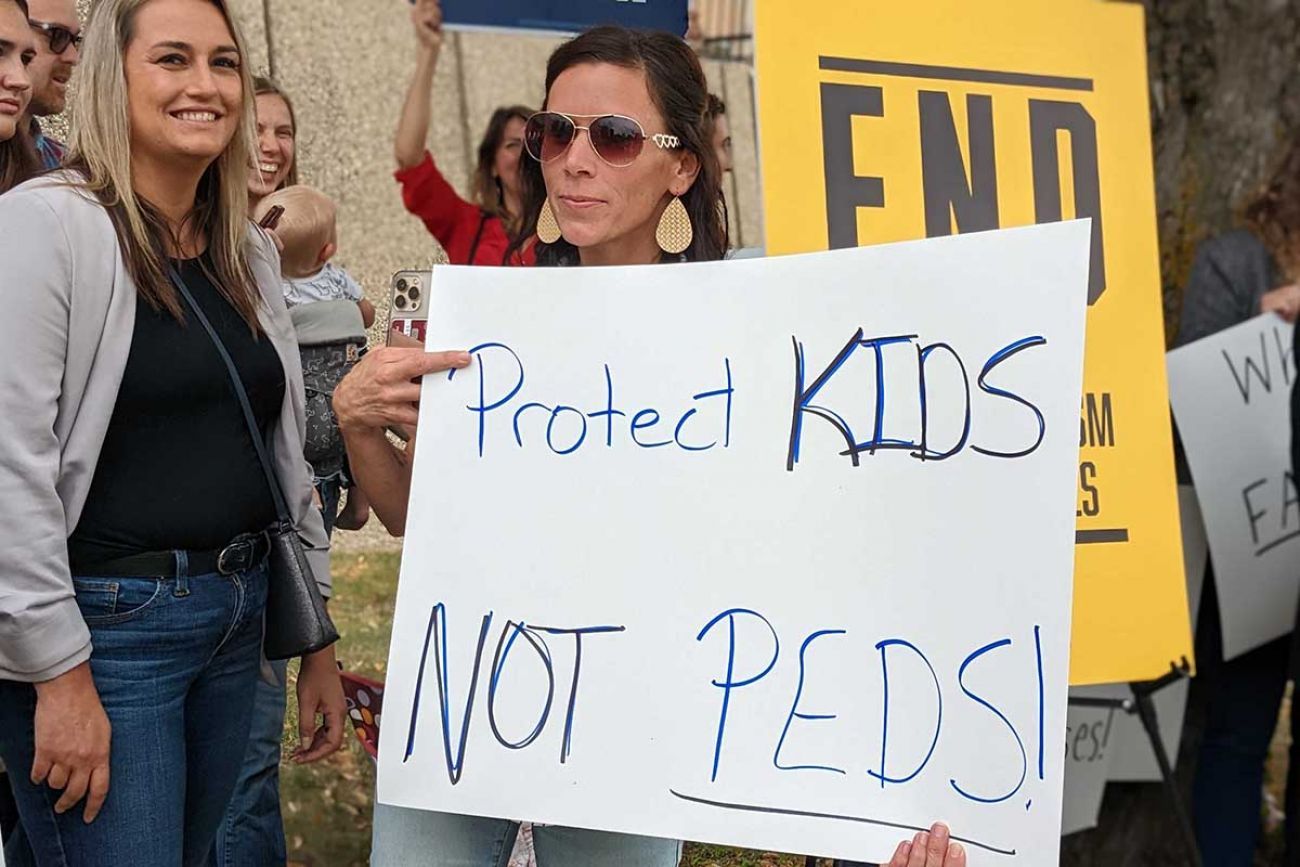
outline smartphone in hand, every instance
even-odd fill
[[[283,206],[275,205],[269,209],[258,224],[262,228],[268,230],[274,230],[276,227],[285,210]]]
[[[394,334],[403,335],[424,344],[427,334],[427,299],[431,271],[404,270],[394,274],[390,284],[390,304],[388,336],[388,343],[392,346]]]

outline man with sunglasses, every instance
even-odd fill
[[[46,169],[58,168],[65,150],[63,144],[44,135],[38,118],[60,114],[65,108],[68,84],[79,59],[79,52],[82,36],[74,0],[29,0],[29,22],[36,35],[37,55],[28,69],[32,83],[32,92],[28,113],[31,118],[31,131],[39,156]]]

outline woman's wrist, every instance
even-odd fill
[[[357,400],[356,388],[352,376],[347,376],[340,382],[331,398],[331,404],[340,432],[347,438],[363,439],[367,434],[381,430],[368,422],[361,411],[363,401]]]
[[[70,691],[78,691],[88,689],[94,690],[95,686],[89,662],[84,662],[71,669],[46,681],[38,682],[33,684],[38,696]]]
[[[431,73],[436,67],[439,58],[441,47],[440,45],[432,45],[422,42],[417,42],[417,68]]]
[[[339,429],[346,442],[353,445],[358,445],[382,441],[386,441],[385,427],[372,425],[363,419],[353,419],[345,421],[343,415],[339,413],[338,418]]]
[[[302,656],[301,661],[302,667],[309,668],[327,667],[332,668],[336,668],[334,647],[332,644],[322,649]]]

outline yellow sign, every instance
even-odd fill
[[[1040,0],[824,0],[815,4],[759,0],[756,13],[758,92],[768,253],[785,254],[1090,217],[1094,232],[1085,380],[1081,410],[1078,521],[1071,682],[1078,684],[1153,679],[1192,654],[1182,557],[1166,383],[1142,10],[1137,4],[1106,2],[1045,3]],[[962,274],[952,274],[952,292],[963,292]]]

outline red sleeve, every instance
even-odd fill
[[[460,197],[435,166],[430,153],[426,150],[423,159],[417,166],[397,170],[393,175],[401,186],[403,202],[406,209],[423,221],[427,229],[446,250],[453,264],[466,257],[481,218],[480,208]]]

